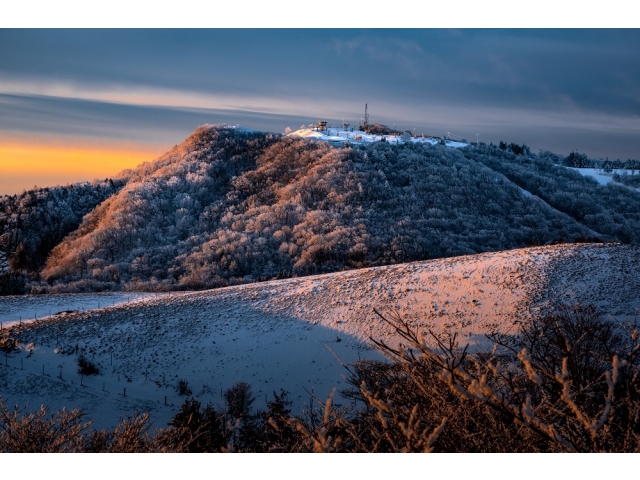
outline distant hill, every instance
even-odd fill
[[[221,125],[199,127],[186,141],[158,159],[105,182],[27,192],[21,196],[0,199],[0,249],[7,252],[12,273],[26,276],[26,291],[164,290],[208,288],[264,280],[539,245],[590,240],[640,244],[640,195],[628,188],[611,185],[603,186],[568,169],[554,165],[555,158],[530,154],[527,149],[518,154],[493,146],[440,145],[430,141],[375,142],[338,144],[293,136],[286,136]],[[39,254],[35,260],[23,252],[29,248]],[[22,227],[17,228],[14,219],[19,217]]]

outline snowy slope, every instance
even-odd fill
[[[397,144],[404,143],[403,137],[396,135],[392,135],[372,134],[360,131],[352,131],[341,128],[329,128],[325,131],[321,131],[306,128],[292,132],[287,135],[326,141],[334,143],[340,143],[349,142],[355,144],[361,144],[375,142],[384,140],[392,144]],[[409,140],[413,143],[420,143],[434,145],[440,140],[432,137],[416,137]],[[467,143],[446,140],[445,144],[450,147],[459,148],[468,146]]]
[[[115,292],[96,294],[74,294],[40,295],[36,296],[24,295],[0,297],[0,322],[3,327],[8,327],[59,314],[68,314],[80,311],[94,310],[103,307],[142,302],[165,295],[165,293]]]
[[[157,298],[153,295],[141,296],[136,302],[122,303],[57,315],[13,326],[13,333],[21,335],[22,349],[6,358],[8,367],[0,368],[0,391],[6,403],[38,407],[42,402],[56,409],[63,406],[84,408],[100,427],[116,424],[119,416],[138,411],[151,411],[156,426],[164,426],[183,401],[174,388],[179,379],[186,379],[199,401],[221,404],[221,392],[239,380],[249,383],[263,405],[265,396],[282,388],[291,392],[295,411],[303,408],[312,391],[324,399],[333,387],[344,388],[344,370],[336,356],[346,363],[361,358],[382,358],[368,346],[371,337],[395,343],[391,329],[371,311],[397,312],[426,328],[457,330],[464,342],[484,342],[483,334],[492,328],[514,332],[516,318],[523,319],[549,308],[551,298],[597,304],[605,312],[621,319],[633,316],[640,305],[640,248],[620,245],[583,244],[532,248],[374,268],[309,277],[267,282],[201,292],[175,293]],[[76,372],[76,348],[99,366],[102,376],[81,378]],[[53,295],[24,297],[32,310],[57,300]],[[86,307],[95,303],[100,295],[77,295],[72,297]],[[13,300],[0,299],[0,305],[14,312]],[[12,318],[12,312],[3,314],[6,321]]]
[[[578,172],[584,176],[588,176],[593,178],[601,185],[606,185],[613,181],[612,176],[616,173],[620,175],[626,175],[630,173],[629,170],[615,169],[608,173],[598,168],[583,168],[565,167]]]

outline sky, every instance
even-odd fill
[[[430,135],[450,134],[479,141],[527,143],[534,152],[543,149],[566,155],[574,149],[593,158],[640,158],[640,29],[159,29],[4,29],[0,29],[0,195],[19,193],[25,189],[107,177],[157,157],[186,138],[200,124],[225,122],[277,133],[322,119],[335,123],[359,124],[367,102],[371,121]]]

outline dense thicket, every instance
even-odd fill
[[[612,175],[612,179],[617,182],[632,188],[640,189],[640,175],[632,175],[615,173]]]
[[[26,191],[19,195],[0,197],[0,249],[7,253],[12,271],[36,272],[42,267],[49,253],[67,235],[79,226],[83,217],[103,201],[118,191],[126,181],[118,178],[101,181],[87,182],[58,187],[44,188]]]
[[[612,183],[605,186],[599,185],[597,181],[572,170],[557,166],[558,157],[553,155],[525,156],[502,151],[494,147],[479,148],[465,151],[466,156],[484,164],[507,177],[513,183],[544,200],[555,209],[566,214],[609,240],[615,240],[625,243],[640,244],[640,193]]]
[[[12,277],[3,283],[14,288],[26,280],[32,291],[71,291],[121,289],[184,289],[213,287],[255,280],[300,275],[561,242],[586,240],[614,240],[637,244],[640,233],[640,197],[627,187],[603,186],[555,164],[567,160],[546,152],[533,156],[526,145],[476,146],[461,150],[408,142],[397,146],[384,142],[341,147],[306,139],[286,137],[224,126],[204,126],[161,158],[122,174],[120,181],[26,192],[20,197],[5,197],[0,249],[10,253]],[[41,279],[19,277],[19,272],[40,272]]]
[[[0,197],[0,249],[2,256],[7,258],[10,272],[6,272],[0,264],[0,294],[22,293],[25,282],[39,273],[52,249],[62,241],[65,236],[77,229],[85,215],[110,196],[119,191],[126,182],[126,178],[116,178],[57,187],[43,188],[26,191],[19,195]]]
[[[614,170],[628,170],[632,173],[640,169],[640,160],[630,159],[623,161],[619,159],[614,160],[589,158],[586,154],[573,151],[567,156],[563,157],[547,152],[541,156],[555,157],[556,164],[576,168],[592,168],[601,169],[608,174]],[[513,152],[511,153],[529,155],[529,151],[521,151],[511,148],[512,144],[505,148],[501,147],[505,142],[500,142],[499,148]]]

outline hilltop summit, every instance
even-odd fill
[[[351,128],[337,127],[327,127],[321,130],[316,125],[309,128],[302,128],[288,134],[288,136],[316,139],[333,143],[343,144],[348,142],[354,144],[365,144],[375,142],[387,142],[391,144],[404,144],[408,143],[428,145],[435,145],[439,144],[455,148],[461,148],[469,145],[465,142],[461,142],[426,136],[412,136],[407,132],[385,133],[379,133],[367,132]]]

